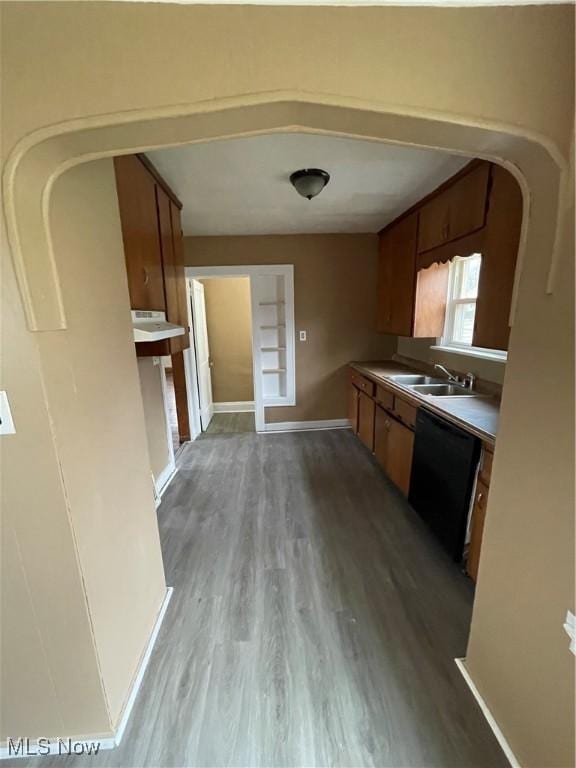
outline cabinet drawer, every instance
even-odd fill
[[[352,370],[351,375],[351,380],[354,385],[363,392],[370,396],[374,396],[375,385],[374,383],[360,374],[354,370]]]
[[[379,385],[377,385],[376,390],[376,399],[380,405],[384,408],[389,410],[393,410],[394,406],[394,396],[390,391]]]
[[[396,396],[394,411],[401,420],[403,422],[410,427],[415,428],[417,408]]]
[[[482,455],[479,472],[479,480],[483,483],[488,486],[490,483],[493,459],[493,454],[485,445],[483,448]]]

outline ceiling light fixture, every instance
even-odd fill
[[[319,169],[302,169],[291,174],[290,181],[298,193],[309,200],[318,195],[324,188],[330,179],[330,175],[326,171]]]

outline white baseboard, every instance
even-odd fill
[[[173,587],[168,587],[148,641],[146,648],[142,655],[114,735],[107,734],[103,736],[95,735],[68,737],[43,738],[39,739],[23,738],[24,746],[21,753],[9,752],[8,742],[0,744],[0,760],[22,758],[30,758],[35,756],[58,755],[68,754],[68,744],[72,745],[71,754],[81,755],[74,748],[82,749],[81,745],[98,745],[98,751],[115,749],[121,742],[150,659],[173,592]],[[21,737],[11,737],[12,742],[18,742]],[[84,756],[89,757],[88,752],[84,751]]]
[[[502,749],[512,768],[521,768],[521,764],[516,757],[490,710],[480,693],[466,668],[464,658],[456,658],[455,662],[463,677],[480,707],[484,716],[488,723]]]
[[[235,402],[225,402],[213,403],[213,409],[214,413],[228,413],[255,412],[255,405],[254,401],[237,401]]]
[[[334,420],[302,421],[267,423],[263,432],[286,432],[307,431],[322,430],[345,429],[351,428],[351,423],[349,419],[336,419]]]
[[[155,481],[154,485],[155,489],[156,508],[160,505],[162,497],[178,470],[174,462],[168,464]]]
[[[165,595],[151,633],[145,650],[141,657],[136,674],[132,682],[130,693],[125,704],[115,732],[115,746],[119,745],[122,739],[135,702],[150,659],[161,627],[170,601],[174,591],[173,587],[167,587]]]

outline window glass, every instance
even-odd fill
[[[477,296],[481,265],[481,254],[474,254],[467,257],[457,257],[450,263],[449,293],[447,302],[445,328],[443,343],[456,346],[472,346]]]

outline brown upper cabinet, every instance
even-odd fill
[[[517,257],[520,240],[523,207],[521,190],[516,180],[510,173],[500,166],[492,166],[490,195],[486,226],[483,231],[482,257],[475,317],[473,342],[475,346],[497,349],[508,349],[511,308]]]
[[[462,237],[482,228],[485,224],[490,168],[489,163],[482,163],[450,185],[442,190],[422,205],[419,214],[418,252],[426,251]]]
[[[449,263],[455,257],[481,253],[482,258],[473,339],[473,346],[505,350],[508,346],[510,312],[522,217],[522,199],[519,185],[507,170],[483,161],[473,161],[464,169],[383,230],[380,235],[377,329],[381,332],[400,336],[436,338],[443,336],[449,280]]]
[[[378,330],[385,333],[412,336],[415,292],[416,264],[415,259],[418,219],[416,214],[403,219],[380,236],[379,275]],[[393,286],[395,290],[389,290]]]
[[[180,203],[148,160],[142,155],[130,155],[115,158],[115,169],[131,309],[164,311],[168,322],[183,326],[186,330],[186,334],[157,342],[139,343],[136,347],[138,356],[173,354],[181,351],[189,346],[187,298],[183,256],[183,238],[180,220]]]
[[[162,254],[158,224],[155,180],[135,155],[115,157],[115,169],[122,231],[131,305],[132,309],[165,311],[166,307],[163,279]]]
[[[166,302],[166,319],[170,322],[188,328],[188,316],[186,304],[186,289],[182,248],[182,234],[180,222],[180,211],[163,190],[158,185],[156,189],[159,227],[160,232],[163,268],[164,287]],[[178,352],[189,346],[188,331],[184,335],[175,337],[168,340],[171,354]]]
[[[387,228],[380,236],[379,290],[377,327],[380,332],[403,336],[424,337],[435,337],[442,334],[443,329],[448,280],[448,269],[446,265],[433,265],[429,268],[417,271],[418,212],[415,212]]]

